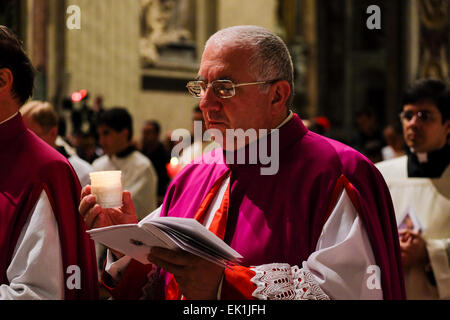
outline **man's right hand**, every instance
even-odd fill
[[[130,192],[126,191],[123,192],[122,201],[123,203],[121,208],[102,208],[98,203],[97,205],[95,195],[91,194],[91,186],[87,185],[82,189],[81,200],[79,207],[79,211],[85,222],[87,229],[99,228],[107,226],[122,224],[130,224],[137,223],[138,221],[133,202],[132,201]],[[122,258],[123,254],[111,249],[116,258]]]
[[[91,186],[87,185],[82,189],[81,200],[79,207],[79,211],[85,222],[88,229],[99,228],[107,226],[122,224],[130,224],[137,223],[138,221],[133,202],[132,201],[130,192],[126,191],[123,192],[123,205],[119,208],[102,208],[98,203],[97,205],[95,195],[91,194]]]

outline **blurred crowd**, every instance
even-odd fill
[[[75,154],[81,159],[91,164],[105,153],[104,146],[98,132],[98,122],[104,112],[110,108],[104,108],[102,96],[96,96],[91,106],[88,102],[89,94],[82,101],[75,103],[69,98],[65,99],[61,109],[70,111],[70,116],[63,116],[68,112],[63,112],[56,116],[58,123],[58,134],[56,142],[59,146],[64,145],[71,154]],[[171,167],[171,151],[180,140],[172,139],[172,131],[161,132],[162,125],[158,119],[149,119],[145,121],[139,133],[139,140],[135,136],[131,137],[130,144],[148,158],[155,169],[158,177],[158,195],[160,203],[170,181],[182,166],[180,162],[185,164],[202,154],[208,145],[208,141],[202,141],[203,146],[197,146],[198,142],[194,141],[194,121],[201,121],[203,125],[202,132],[206,130],[201,110],[197,105],[192,112],[192,122],[191,133],[193,154],[191,149],[186,150],[183,161],[172,159],[172,165],[180,164],[179,168],[175,170]],[[396,121],[383,127],[372,108],[363,108],[355,113],[354,125],[350,141],[342,141],[362,153],[374,163],[402,156],[405,152],[405,144],[400,121]],[[325,116],[317,116],[310,118],[302,118],[303,123],[309,130],[321,135],[340,140],[331,134],[332,130],[330,120]],[[70,125],[71,131],[67,133],[68,121]],[[127,110],[126,106],[121,108]],[[74,104],[79,104],[78,108]]]
[[[369,108],[365,108],[355,113],[355,124],[352,131],[352,136],[350,141],[340,141],[349,145],[357,150],[364,155],[374,163],[399,157],[405,154],[405,150],[406,146],[404,140],[400,121],[394,122],[383,127],[378,120],[374,111]],[[340,139],[330,134],[331,125],[329,120],[324,116],[320,116],[309,119],[303,119],[305,126],[311,131],[338,140]]]

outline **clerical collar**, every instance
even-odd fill
[[[0,125],[14,118],[18,113],[18,110],[17,112],[13,114],[13,115],[6,119],[0,122]]]
[[[241,168],[248,168],[249,166],[258,168],[262,166],[267,166],[267,163],[262,163],[257,155],[256,159],[256,163],[249,163],[241,164],[243,160],[250,159],[250,152],[256,150],[253,146],[257,145],[266,144],[265,155],[274,155],[273,151],[277,153],[282,152],[297,141],[300,140],[307,134],[308,130],[304,125],[297,114],[290,112],[286,119],[279,126],[279,132],[278,130],[279,137],[272,141],[270,135],[264,135],[258,138],[258,140],[252,142],[241,149],[232,151],[223,149],[223,159],[227,165],[235,170]],[[272,151],[272,142],[276,143],[273,147],[277,148]]]
[[[408,149],[407,150],[407,154],[408,160],[407,165],[408,177],[420,177],[435,178],[439,178],[445,170],[449,164],[450,160],[450,145],[446,144],[443,148],[432,152],[426,153],[415,153]]]
[[[428,153],[421,153],[417,152],[416,155],[419,162],[420,163],[424,163],[428,162]],[[413,152],[413,150],[409,150],[412,152]]]
[[[120,158],[124,158],[126,157],[136,150],[135,146],[132,145],[128,147],[124,150],[115,154],[116,157]]]
[[[288,122],[290,121],[293,116],[293,112],[290,110],[289,109],[289,113],[285,120],[278,126],[275,128],[278,129],[280,128]]]

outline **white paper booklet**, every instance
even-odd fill
[[[118,225],[94,229],[87,231],[90,235],[91,239],[133,258],[138,261],[144,264],[149,264],[147,257],[150,251],[150,247],[156,246],[171,249],[179,248],[220,265],[225,266],[238,264],[243,257],[214,234],[197,221],[195,219],[171,217],[154,217],[150,219],[144,219],[137,224],[130,224]]]
[[[405,209],[405,210],[402,214],[399,220],[398,227],[399,230],[407,229],[419,233],[423,232],[423,226],[417,216],[414,210],[410,207],[409,207]]]

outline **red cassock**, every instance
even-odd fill
[[[65,294],[65,299],[71,300],[82,299],[98,299],[98,279],[94,243],[88,237],[83,219],[78,213],[81,191],[81,186],[73,169],[64,157],[26,128],[20,113],[12,119],[0,125],[0,242],[0,283],[9,285],[6,272],[11,261],[17,241],[30,213],[44,189],[47,194],[58,225],[63,266]],[[72,275],[70,266],[78,266],[81,278],[81,289],[71,289],[66,284],[67,279]],[[44,278],[52,275],[43,274]]]

